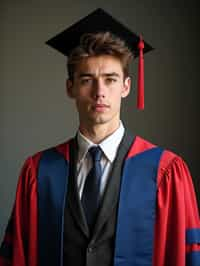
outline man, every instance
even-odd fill
[[[85,27],[96,19],[103,21],[108,20],[112,25],[106,32],[94,25],[95,31],[83,30],[83,34],[76,34],[77,24],[48,43],[60,50],[68,49],[70,45],[62,39],[72,31],[74,35],[71,41],[74,45],[64,54],[68,55],[68,71],[69,77],[66,84],[68,94],[75,102],[79,117],[79,127],[76,137],[64,143],[53,148],[38,153],[28,158],[22,170],[19,180],[14,208],[9,222],[1,249],[0,265],[25,266],[47,265],[86,266],[151,266],[200,266],[200,228],[199,217],[191,178],[186,165],[180,157],[169,151],[161,149],[137,136],[130,135],[123,125],[120,119],[121,100],[129,95],[131,84],[128,67],[132,58],[132,52],[128,46],[126,37],[122,40],[120,27],[120,37],[113,34],[113,19],[108,14],[101,10],[97,10],[79,23],[78,28]]]

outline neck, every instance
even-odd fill
[[[91,141],[96,144],[98,144],[104,140],[106,138],[113,133],[119,128],[120,122],[119,120],[117,124],[116,122],[116,125],[112,126],[104,124],[99,124],[89,127],[84,126],[80,125],[79,129],[82,134]]]

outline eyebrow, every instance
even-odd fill
[[[115,72],[110,72],[112,73],[105,73],[101,74],[101,76],[110,77],[114,77],[112,76],[119,77],[121,76],[119,74]],[[80,73],[78,77],[80,78],[85,77],[94,77],[95,75],[91,73]]]

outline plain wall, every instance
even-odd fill
[[[0,178],[0,242],[12,208],[19,173],[25,159],[36,152],[64,141],[69,137],[74,135],[78,124],[77,116],[73,103],[67,97],[65,91],[66,67],[66,60],[62,55],[45,45],[45,41],[97,8],[101,7],[105,9],[134,31],[143,34],[145,40],[157,49],[145,56],[145,108],[143,112],[137,111],[135,106],[136,92],[135,94],[137,62],[132,66],[133,85],[131,95],[123,102],[122,119],[135,135],[139,135],[154,143],[172,150],[182,156],[187,162],[192,174],[196,188],[198,192],[199,174],[199,162],[198,150],[200,146],[198,125],[199,121],[199,54],[198,49],[200,44],[199,29],[199,10],[197,1],[155,1],[135,0],[85,1],[78,0],[70,1],[46,1],[0,0],[0,30],[1,34],[0,49],[0,164],[1,171]]]

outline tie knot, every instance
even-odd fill
[[[92,158],[93,162],[96,161],[100,161],[102,153],[102,151],[100,147],[98,146],[94,146],[90,148],[89,151],[90,154]]]

